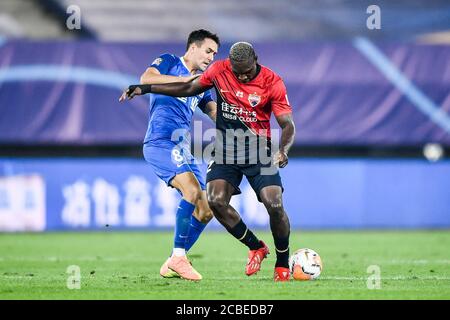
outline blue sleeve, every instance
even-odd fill
[[[206,106],[207,103],[211,101],[213,101],[212,94],[211,95],[211,90],[208,90],[204,92],[204,96],[203,97],[200,101],[198,105],[198,106],[202,111],[203,113],[207,113]]]
[[[150,67],[152,67],[157,68],[161,75],[162,74],[166,75],[171,68],[172,66],[176,64],[176,59],[174,55],[168,54],[164,54],[159,57],[153,61]]]

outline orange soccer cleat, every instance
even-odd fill
[[[180,278],[180,275],[174,271],[168,268],[168,262],[169,264],[170,257],[169,257],[160,268],[160,275],[165,278]]]
[[[182,278],[188,280],[197,281],[201,281],[202,277],[193,267],[189,261],[186,256],[172,256],[169,260],[167,265],[169,269],[170,269],[175,272]]]
[[[266,258],[269,253],[269,249],[266,244],[262,241],[260,239],[260,243],[263,247],[256,250],[250,250],[248,254],[248,261],[246,267],[246,275],[250,276],[256,273],[260,270],[262,261]]]

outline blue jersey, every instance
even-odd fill
[[[183,130],[187,133],[190,129],[191,121],[194,111],[198,106],[204,113],[207,102],[213,101],[210,90],[196,96],[188,97],[174,97],[158,94],[150,94],[149,114],[149,123],[144,143],[157,144],[164,143],[171,140],[172,134],[175,130]],[[182,58],[169,54],[163,54],[150,65],[159,70],[160,74],[175,76],[189,76],[191,75]]]

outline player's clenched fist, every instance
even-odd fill
[[[130,85],[122,94],[119,99],[119,102],[123,101],[126,99],[131,100],[134,96],[138,95],[142,95],[143,93],[139,85]]]
[[[273,162],[276,167],[278,165],[279,168],[284,168],[288,163],[288,157],[286,153],[284,152],[277,151],[274,156],[273,158]]]

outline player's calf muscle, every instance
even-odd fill
[[[229,203],[222,198],[217,198],[213,200],[215,198],[208,197],[208,201],[209,205],[213,212],[217,220],[224,226],[229,228],[234,226],[240,221],[240,216]]]

